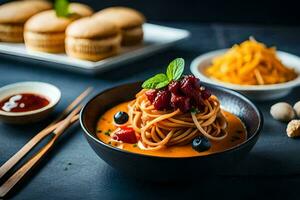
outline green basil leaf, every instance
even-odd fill
[[[55,8],[56,15],[59,17],[68,17],[70,13],[69,10],[69,1],[67,0],[55,0],[54,8]]]
[[[168,85],[169,84],[169,80],[168,79],[164,81],[157,84],[155,88],[155,89],[159,89],[164,87]]]
[[[182,58],[177,58],[171,62],[168,66],[166,74],[169,81],[181,79],[180,78],[184,70],[184,64],[185,66],[184,59]]]
[[[158,74],[153,77],[150,78],[145,81],[142,85],[143,88],[148,89],[156,89],[157,85],[159,85],[158,87],[160,88],[165,86],[161,86],[164,84],[160,84],[163,83],[165,84],[166,81],[168,81],[168,79],[166,75],[161,73],[162,74]],[[168,84],[167,82],[166,86]]]

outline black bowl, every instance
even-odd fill
[[[131,176],[143,179],[158,180],[166,180],[193,177],[193,179],[196,175],[223,173],[233,169],[241,159],[245,157],[255,144],[259,136],[260,131],[263,125],[263,116],[256,106],[252,102],[242,95],[234,91],[223,88],[205,84],[204,86],[209,89],[212,93],[218,97],[223,108],[239,117],[246,126],[248,135],[246,141],[240,145],[222,152],[216,153],[210,155],[204,156],[177,158],[158,157],[138,154],[119,149],[106,144],[99,140],[96,135],[96,125],[99,118],[105,111],[122,102],[132,100],[137,92],[141,90],[141,82],[118,86],[104,91],[97,95],[87,103],[81,112],[80,121],[86,137],[90,145],[98,155],[102,159],[114,168]]]

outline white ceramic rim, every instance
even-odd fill
[[[277,84],[263,85],[242,85],[232,84],[213,79],[210,78],[201,72],[198,68],[201,63],[205,61],[210,60],[216,56],[220,55],[225,53],[228,49],[220,49],[222,50],[217,50],[206,53],[199,56],[194,59],[191,64],[190,67],[191,72],[202,81],[205,82],[215,85],[222,86],[231,89],[241,91],[264,91],[268,90],[268,91],[272,90],[277,91],[275,90],[290,89],[300,85],[300,57],[296,56],[296,55],[281,51],[277,51],[277,54],[284,64],[285,60],[280,58],[285,57],[290,58],[294,60],[299,64],[296,66],[287,66],[295,69],[298,74],[297,78],[291,81],[284,83]]]
[[[51,93],[46,94],[48,95],[42,94],[37,92],[36,94],[44,96],[50,101],[48,105],[42,108],[36,110],[25,112],[6,112],[2,110],[0,110],[0,115],[5,116],[26,116],[35,114],[40,113],[49,109],[57,105],[61,98],[61,91],[55,86],[51,84],[43,82],[18,82],[16,83],[11,84],[1,87],[0,90],[0,94],[4,92],[9,90],[13,90],[17,88],[26,86],[28,87],[33,86],[37,87],[36,86],[47,89],[47,88],[51,88],[54,92],[55,90],[55,94]],[[23,92],[26,93],[26,89],[23,90]],[[27,91],[30,93],[33,93],[29,91]]]

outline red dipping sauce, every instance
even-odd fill
[[[7,98],[6,98],[0,102],[0,108],[2,111],[9,112],[25,112],[37,110],[42,108],[46,106],[50,103],[49,100],[44,97],[40,95],[29,93],[23,93],[19,94],[13,95]]]

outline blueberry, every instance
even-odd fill
[[[121,112],[117,112],[114,116],[114,120],[116,124],[124,124],[128,121],[129,117],[127,113],[125,112],[119,111]]]
[[[206,151],[206,150],[210,149],[211,145],[210,141],[207,138],[203,136],[199,136],[195,138],[192,143],[192,148],[197,151],[200,152]]]

